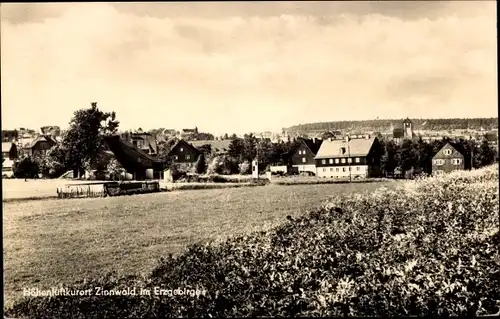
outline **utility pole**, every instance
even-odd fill
[[[348,160],[347,158],[349,173],[349,181],[352,182],[351,164],[351,160],[352,160],[350,156],[350,138],[351,137],[347,136],[345,142],[346,140],[348,152]]]
[[[259,141],[257,138],[256,149],[256,162],[257,176],[257,180],[259,180]]]

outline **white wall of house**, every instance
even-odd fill
[[[288,171],[288,167],[285,165],[281,165],[283,166],[270,166],[270,171],[273,172],[280,172],[287,173]]]
[[[308,165],[294,165],[292,166],[298,168],[298,172],[310,172],[315,174],[316,176],[316,165],[312,164]]]
[[[329,177],[331,178],[336,177],[350,177],[349,170],[349,166],[333,166],[329,167],[317,167],[317,177]],[[351,176],[353,177],[357,176],[364,177],[368,177],[368,165],[351,165]]]

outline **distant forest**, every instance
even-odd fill
[[[380,132],[390,131],[391,127],[395,128],[402,127],[403,119],[382,119],[380,120],[348,121],[320,122],[297,125],[284,129],[288,132],[305,132],[316,131],[341,130],[367,132],[367,131]],[[498,118],[454,118],[452,119],[409,119],[412,121],[414,130],[448,131],[452,130],[480,130],[481,128],[488,130],[498,128]]]

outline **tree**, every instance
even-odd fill
[[[384,144],[385,151],[381,157],[380,163],[381,169],[386,174],[390,173],[391,174],[392,174],[397,166],[398,166],[398,146],[392,141],[390,141]]]
[[[212,153],[212,146],[209,144],[205,144],[196,148],[201,152],[207,157]]]
[[[33,157],[27,156],[14,163],[13,167],[13,171],[14,177],[19,178],[38,178],[40,171],[39,163],[37,163]]]
[[[231,144],[230,142],[229,147],[228,154],[232,157],[239,160],[240,161],[242,161],[244,157],[245,147],[244,142],[243,140],[239,138],[234,138],[236,139],[232,139]]]
[[[82,168],[87,168],[95,163],[103,146],[103,136],[116,133],[119,123],[114,112],[108,113],[100,111],[97,107],[97,103],[92,103],[91,107],[87,109],[81,109],[74,112],[74,115],[70,122],[70,126],[63,137],[62,145],[68,151],[67,162],[71,168],[77,169],[80,172]]]
[[[198,158],[195,164],[195,172],[199,174],[202,174],[206,172],[206,164],[205,157],[204,153],[201,153],[198,157]]]
[[[122,180],[121,176],[127,172],[115,158],[112,159],[110,159],[108,163],[106,168],[106,172],[109,177],[109,179],[114,180]]]
[[[493,164],[495,162],[496,152],[492,150],[487,141],[486,140],[481,143],[481,144],[479,152],[479,161],[481,166],[485,166]]]
[[[42,158],[40,162],[40,170],[43,176],[51,178],[60,176],[61,174],[65,172],[66,168],[66,157],[68,153],[63,147],[61,143],[58,143],[50,149],[47,152]]]
[[[168,155],[173,146],[177,143],[178,139],[174,137],[171,137],[171,138],[157,142],[157,156],[159,160],[163,161],[167,161],[169,160]]]

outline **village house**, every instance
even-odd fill
[[[180,133],[180,138],[183,139],[196,139],[198,135],[198,128],[196,127],[193,129],[182,129]]]
[[[377,138],[366,135],[364,138],[349,139],[348,137],[341,140],[335,140],[331,139],[323,141],[315,158],[317,176],[322,177],[341,178],[349,177],[353,178],[360,177],[377,177],[380,171],[380,144]]]
[[[17,130],[2,130],[2,142],[14,142],[18,139],[19,133]]]
[[[5,159],[14,160],[18,158],[18,153],[16,144],[11,142],[2,142],[2,159]]]
[[[107,136],[104,140],[109,149],[117,160],[126,171],[125,179],[130,180],[158,179],[163,178],[164,163],[157,158],[150,155],[144,152],[127,140],[117,135],[113,136]]]
[[[156,136],[150,133],[142,132],[137,132],[135,133],[131,133],[129,139],[130,137],[130,142],[136,147],[145,153],[150,155],[155,156],[157,155],[158,151],[156,140]]]
[[[483,139],[487,141],[490,146],[496,147],[498,144],[498,131],[493,131],[485,133]]]
[[[42,136],[39,136],[31,142],[28,146],[24,148],[24,155],[33,156],[33,157],[44,156],[50,148],[52,148],[55,144],[56,146],[56,141],[52,138],[50,136],[44,135],[40,135]]]
[[[181,139],[172,147],[168,154],[168,158],[172,160],[177,163],[187,164],[196,163],[197,159],[201,152],[195,147],[189,143]]]
[[[435,154],[432,160],[432,173],[438,175],[451,172],[457,170],[465,170],[465,159],[464,155],[457,150],[451,143],[447,143]]]
[[[315,157],[323,141],[319,139],[299,139],[301,140],[300,144],[295,151],[291,158],[292,164],[292,170],[299,173],[310,173],[316,175],[316,164]]]

